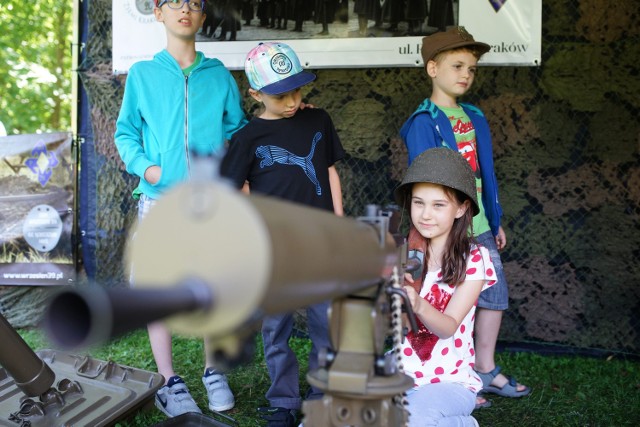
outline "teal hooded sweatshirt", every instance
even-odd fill
[[[122,106],[116,123],[115,144],[128,172],[141,178],[133,197],[142,193],[153,199],[157,199],[165,192],[179,183],[189,179],[191,155],[223,155],[224,142],[246,124],[246,117],[241,105],[241,98],[236,82],[230,73],[219,60],[205,57],[200,51],[201,61],[186,77],[178,63],[167,51],[163,50],[154,56],[152,60],[135,63],[130,69],[126,82]],[[155,184],[151,184],[144,179],[145,170],[154,164],[161,167],[161,179]]]

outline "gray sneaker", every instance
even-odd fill
[[[201,413],[200,409],[190,394],[188,388],[180,376],[172,376],[164,387],[158,390],[155,396],[155,404],[158,409],[171,418],[189,412]]]
[[[229,410],[233,408],[235,403],[233,395],[228,384],[227,377],[223,374],[211,368],[207,368],[202,378],[203,383],[207,391],[209,402],[209,409],[217,412]]]

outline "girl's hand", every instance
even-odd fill
[[[404,273],[404,278],[405,282],[412,284],[414,283],[414,281],[413,277],[411,273]]]
[[[413,287],[409,286],[404,286],[404,289],[407,294],[409,300],[411,305],[411,307],[414,313],[418,313],[421,306],[425,301],[416,291]]]
[[[316,105],[312,104],[302,102],[301,101],[299,109],[304,110],[306,108],[314,109]]]

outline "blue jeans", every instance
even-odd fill
[[[497,310],[506,310],[508,307],[508,289],[503,267],[499,252],[492,232],[488,231],[474,238],[481,245],[488,249],[496,273],[497,281],[495,284],[481,293],[478,302],[478,307],[486,309]]]
[[[443,382],[425,385],[417,389],[408,391],[407,395],[409,415],[409,427],[437,426],[442,427],[455,427],[478,426],[477,421],[470,415],[475,406],[476,394],[460,384]]]
[[[299,387],[299,365],[295,354],[288,345],[293,329],[293,314],[288,313],[265,317],[262,326],[262,333],[266,366],[271,380],[271,384],[265,396],[269,402],[270,406],[300,410],[302,402]],[[318,368],[318,349],[329,347],[328,319],[327,311],[330,303],[326,302],[307,307],[307,325],[312,346],[309,356],[308,364],[310,372]],[[312,387],[306,397],[310,399],[320,398],[323,392]]]

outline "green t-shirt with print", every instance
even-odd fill
[[[480,213],[474,217],[473,222],[474,235],[476,236],[491,230],[487,219],[482,201],[482,183],[480,167],[478,160],[476,141],[476,134],[471,120],[461,107],[450,108],[438,106],[448,117],[452,127],[458,150],[463,157],[467,160],[473,171],[475,176],[477,189],[477,195]]]

